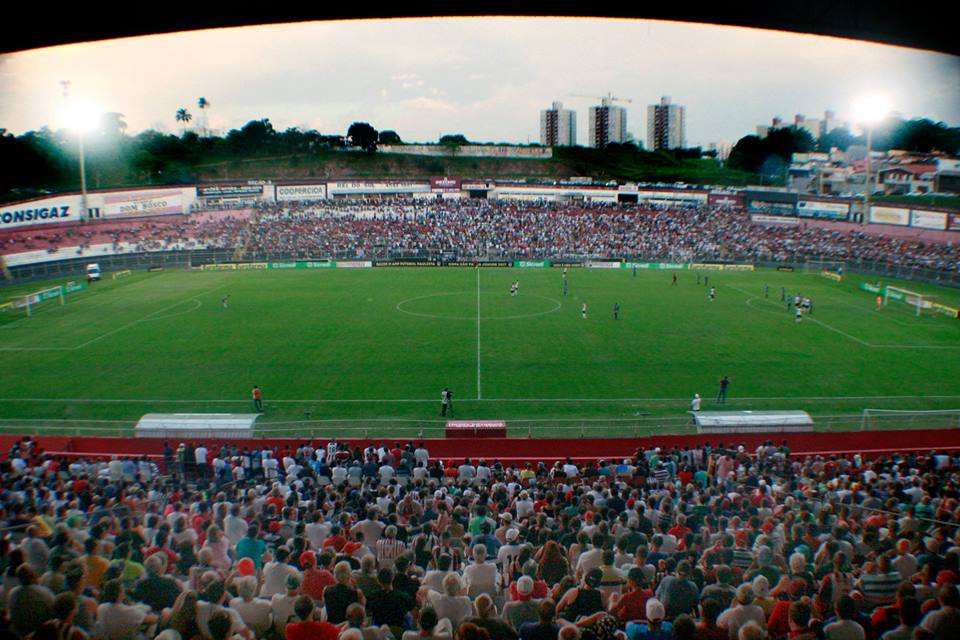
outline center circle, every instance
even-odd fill
[[[399,302],[395,307],[399,312],[418,317],[452,320],[463,320],[476,321],[478,317],[477,310],[477,291],[462,291],[437,293],[414,297]],[[515,296],[503,295],[504,300],[497,301],[495,294],[480,295],[480,320],[509,320],[543,316],[558,311],[562,305],[560,301],[538,294],[522,293]],[[491,306],[495,307],[495,313],[489,314]]]

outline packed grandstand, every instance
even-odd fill
[[[0,236],[3,255],[36,251],[57,252],[60,259],[92,254],[82,252],[95,245],[103,245],[102,254],[242,248],[245,256],[307,258],[346,256],[362,258],[421,258],[449,254],[461,257],[512,259],[586,258],[636,258],[677,261],[730,259],[769,262],[838,261],[855,265],[864,261],[892,268],[917,268],[946,274],[960,272],[960,245],[954,242],[872,233],[846,222],[807,221],[796,224],[760,224],[742,207],[722,205],[676,206],[651,203],[639,205],[484,200],[436,201],[394,199],[265,204],[241,211],[206,211],[187,216],[167,216],[4,231]]]
[[[116,457],[103,461],[43,452],[43,442],[24,437],[13,444],[3,465],[2,517],[3,635],[24,638],[303,639],[381,640],[394,639],[532,640],[777,639],[868,639],[955,638],[960,620],[960,513],[957,453],[895,454],[876,457],[799,455],[769,441],[755,450],[724,444],[640,450],[626,459],[503,464],[496,460],[436,460],[424,443],[375,442],[363,447],[330,441],[248,449],[225,443],[165,443],[162,459]]]

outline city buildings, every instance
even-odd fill
[[[576,146],[576,112],[569,109],[564,109],[561,102],[553,102],[551,108],[540,111],[540,143],[550,147],[557,146]]]
[[[603,148],[612,143],[622,143],[627,141],[626,122],[627,118],[626,109],[612,104],[615,98],[605,96],[601,101],[601,105],[590,107],[588,118],[588,143],[595,148]]]
[[[669,96],[663,96],[659,104],[647,106],[647,150],[665,150],[686,147],[685,120],[685,106],[672,104]]]

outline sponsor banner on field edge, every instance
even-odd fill
[[[798,225],[800,224],[799,218],[759,214],[751,214],[751,221],[760,224]]]
[[[295,201],[310,201],[323,200],[327,198],[326,184],[301,184],[297,185],[277,185],[275,188],[275,198],[278,202]]]
[[[583,267],[583,263],[576,261],[551,261],[551,267],[556,268],[579,268]]]
[[[691,266],[685,263],[673,263],[651,262],[626,262],[621,264],[623,268],[630,269],[636,268],[637,269],[662,270],[687,269]]]
[[[336,264],[336,268],[368,268],[373,266],[372,261],[345,261],[339,262],[339,260]]]
[[[597,261],[592,261],[588,263],[588,268],[598,269],[617,269],[621,268],[621,262]]]
[[[433,267],[438,266],[438,262],[434,260],[374,260],[374,267]]]
[[[448,261],[443,263],[444,266],[459,267],[510,267],[514,266],[514,263],[509,261],[481,261],[459,260],[455,260],[453,261]]]
[[[825,270],[821,270],[820,275],[823,277],[839,282],[843,279],[841,275],[824,269]]]
[[[878,294],[882,293],[882,288],[868,283],[860,283],[859,288],[862,290],[872,293]]]
[[[911,212],[911,226],[928,229],[943,230],[947,228],[947,214],[942,212],[913,209]]]
[[[551,266],[551,263],[548,261],[515,261],[513,264],[514,267],[519,268],[546,268]]]
[[[879,206],[870,206],[869,223],[896,225],[907,226],[910,224],[910,209],[893,207]]]
[[[780,272],[793,272],[795,271],[794,267],[786,266],[779,266],[775,269]]]
[[[477,429],[496,428],[503,429],[507,426],[505,421],[499,420],[478,420],[476,421],[449,421],[445,424],[447,428],[460,429]]]
[[[182,194],[180,189],[144,192],[132,192],[104,195],[103,217],[134,217],[158,215],[175,215],[183,213]]]
[[[689,268],[695,270],[710,270],[743,271],[754,271],[755,269],[754,265],[746,264],[728,264],[706,263],[694,263],[689,265]]]
[[[304,269],[327,268],[333,268],[337,266],[337,263],[330,261],[279,261],[268,263],[268,269]]]
[[[65,293],[71,293],[82,290],[87,288],[88,286],[86,282],[80,282],[70,281],[65,285],[64,290]]]

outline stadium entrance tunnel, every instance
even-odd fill
[[[562,309],[562,304],[559,300],[536,294],[522,293],[512,296],[508,292],[495,296],[488,292],[478,295],[476,291],[461,291],[436,293],[406,299],[395,305],[398,311],[411,316],[434,319],[471,321],[510,320],[538,317],[554,313]]]

